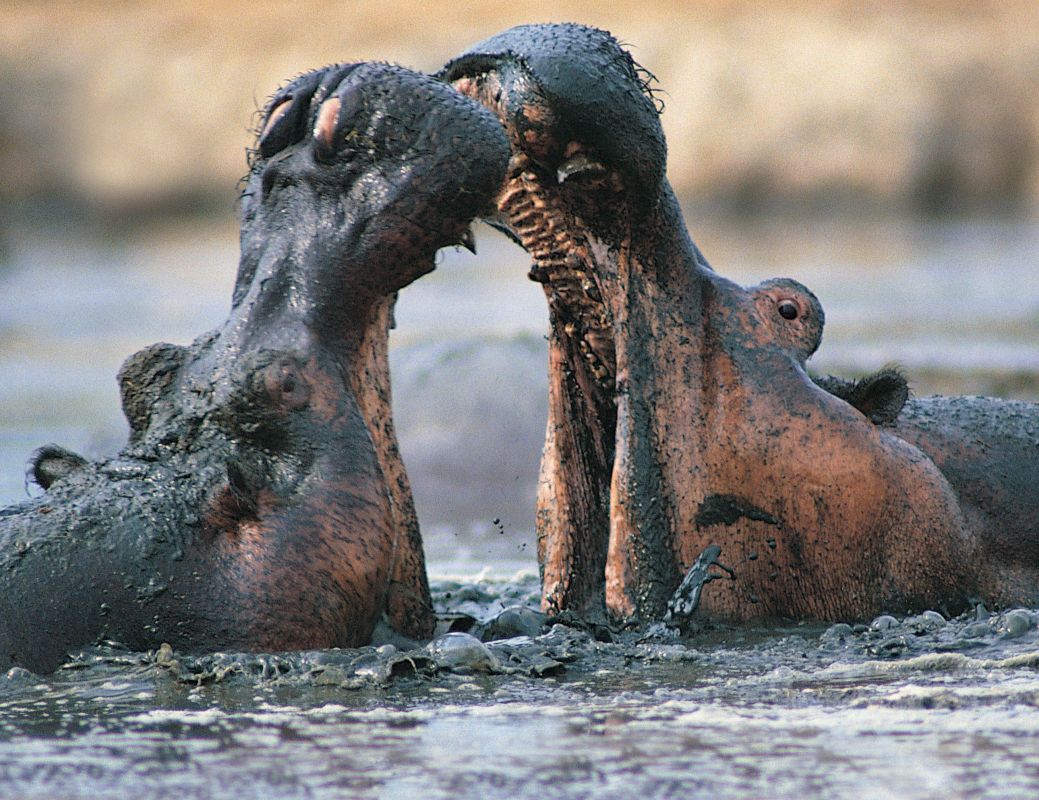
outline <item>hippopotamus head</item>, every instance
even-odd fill
[[[433,268],[437,249],[468,240],[471,219],[493,207],[509,155],[505,134],[490,112],[428,76],[384,64],[361,63],[330,67],[298,77],[268,103],[242,197],[241,258],[228,320],[190,345],[155,344],[129,357],[118,376],[131,436],[119,456],[91,464],[54,446],[39,451],[31,469],[46,493],[0,514],[0,663],[51,669],[70,647],[107,637],[141,649],[164,642],[196,650],[230,648],[275,650],[367,643],[380,616],[404,635],[428,636],[434,622],[411,493],[397,447],[391,412],[387,344],[396,292]]]
[[[659,618],[683,575],[708,548],[728,564],[732,579],[713,582],[703,596],[702,611],[733,620],[765,616],[854,618],[896,608],[962,604],[987,580],[972,560],[978,547],[952,488],[930,457],[810,380],[803,363],[820,343],[823,311],[811,291],[786,279],[746,289],[715,273],[691,240],[665,173],[666,149],[649,76],[606,32],[572,24],[518,27],[478,44],[443,68],[441,77],[494,112],[508,135],[513,154],[495,222],[510,231],[535,259],[530,276],[543,284],[550,312],[548,425],[538,494],[538,542],[545,609],[605,610],[619,620]]]
[[[759,319],[771,330],[774,343],[785,351],[803,367],[820,346],[825,322],[825,315],[821,304],[813,292],[799,282],[789,278],[772,278],[749,289],[755,299]],[[890,425],[895,421],[909,399],[910,391],[906,375],[897,366],[887,366],[871,374],[857,379],[840,378],[832,375],[811,375],[814,383],[855,408],[875,424]]]

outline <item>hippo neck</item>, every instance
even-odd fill
[[[319,247],[302,248],[295,239],[287,244],[276,239],[258,254],[243,253],[231,314],[220,333],[221,345],[230,351],[254,349],[297,349],[303,356],[319,352],[335,365],[366,421],[381,463],[399,461],[392,421],[388,342],[397,294],[381,296],[362,304],[349,287],[324,286],[319,276],[330,274],[329,261],[336,258]],[[334,308],[338,302],[347,313]]]
[[[689,237],[674,195],[666,184],[654,211],[633,230],[626,246],[619,249],[613,313],[617,362],[617,420],[610,506],[610,554],[606,576],[607,605],[615,615],[635,616],[645,608],[662,609],[679,578],[673,559],[649,558],[650,554],[671,553],[680,508],[686,499],[675,494],[675,470],[695,470],[702,461],[703,440],[695,434],[704,406],[704,387],[698,376],[703,375],[710,344],[704,330],[717,277]],[[629,559],[630,542],[641,551]],[[634,586],[643,596],[629,595]]]
[[[384,476],[398,535],[418,537],[418,525],[410,486],[399,451],[392,414],[392,399],[388,355],[389,337],[397,293],[382,295],[362,304],[363,292],[351,292],[352,287],[325,285],[320,278],[331,273],[329,261],[336,258],[319,248],[289,247],[276,241],[255,255],[248,252],[243,237],[243,254],[231,317],[223,330],[226,335],[239,338],[243,343],[266,343],[278,335],[287,337],[287,344],[312,342],[334,361],[366,424],[380,470]],[[290,276],[319,276],[300,286]],[[410,273],[421,274],[433,266],[416,263]],[[338,302],[347,312],[329,310]]]
[[[247,349],[259,340],[266,343],[284,338],[283,331],[290,337],[303,331],[337,351],[368,336],[373,316],[370,310],[394,290],[374,292],[371,286],[362,285],[363,279],[336,242],[326,243],[322,241],[315,221],[304,213],[292,217],[293,237],[271,237],[259,248],[253,249],[251,242],[243,235],[242,254],[229,317],[221,332],[228,344]],[[416,276],[432,269],[432,258],[429,265],[418,265],[412,270]],[[341,238],[351,238],[347,232]]]
[[[616,284],[609,293],[617,360],[617,392],[628,395],[634,386],[638,395],[655,396],[674,373],[674,366],[692,367],[703,358],[706,347],[704,328],[712,293],[718,278],[688,234],[679,206],[669,185],[665,182],[660,196],[650,212],[632,222],[624,240],[612,247],[613,257],[601,259],[610,263],[611,280]]]

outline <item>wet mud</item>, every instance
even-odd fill
[[[14,668],[0,680],[0,794],[23,797],[80,796],[154,791],[201,798],[232,790],[291,798],[354,797],[666,797],[678,792],[707,792],[716,797],[767,796],[1031,797],[1039,788],[1032,750],[1039,727],[1039,610],[1018,609],[992,614],[982,607],[950,620],[932,611],[901,617],[882,615],[867,625],[776,624],[754,628],[688,624],[685,635],[664,627],[612,630],[574,618],[552,620],[537,612],[537,576],[527,571],[514,576],[432,580],[440,627],[433,641],[290,653],[184,655],[166,647],[140,654],[109,644],[82,650],[47,678]]]

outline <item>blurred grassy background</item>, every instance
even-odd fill
[[[639,2],[462,2],[393,0],[266,2],[260,0],[212,2],[4,0],[0,34],[0,201],[8,212],[45,209],[112,220],[198,209],[230,212],[256,110],[281,82],[299,72],[334,60],[383,59],[430,71],[470,43],[519,22],[575,20],[607,28],[630,46],[636,58],[656,74],[664,91],[671,179],[684,198],[738,212],[878,208],[905,211],[989,211],[1034,213],[1039,207],[1039,2],[1006,0],[857,3],[838,0],[749,2],[643,0]]]

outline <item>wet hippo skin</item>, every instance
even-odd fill
[[[770,328],[773,342],[799,362],[803,368],[821,344],[825,323],[825,313],[819,300],[811,290],[797,281],[787,278],[772,278],[748,289],[757,307],[757,317],[766,328]],[[876,424],[892,424],[908,401],[910,392],[907,378],[897,367],[887,366],[872,374],[855,380],[840,378],[830,375],[821,376],[811,375],[813,382],[851,405]]]
[[[115,458],[91,463],[54,445],[40,449],[30,468],[44,494],[0,512],[0,669],[15,663],[40,672],[56,668],[70,648],[109,638],[140,650],[168,642],[180,650],[281,650],[366,644],[380,618],[409,637],[430,635],[434,623],[415,511],[393,429],[386,350],[396,292],[433,268],[437,248],[467,240],[470,220],[491,207],[504,175],[509,150],[501,127],[490,113],[428,76],[381,64],[338,65],[301,76],[277,93],[267,108],[242,200],[241,259],[228,321],[186,347],[159,343],[129,357],[119,374],[123,405],[131,430],[128,443]]]
[[[801,285],[781,282],[745,289],[714,272],[690,238],[665,173],[666,148],[648,76],[607,33],[575,25],[520,26],[476,45],[444,67],[441,77],[497,114],[514,151],[495,223],[511,232],[534,258],[530,277],[543,284],[550,312],[549,417],[540,480],[536,525],[545,610],[607,611],[615,620],[642,620],[662,617],[671,594],[699,555],[715,544],[732,576],[705,587],[699,613],[728,620],[781,617],[851,620],[890,611],[932,608],[957,611],[976,598],[992,604],[1035,604],[1039,595],[1039,406],[970,397],[909,400],[905,378],[889,369],[858,382],[811,381],[803,362],[817,344],[822,325],[784,329],[774,293],[786,289],[807,302]]]

